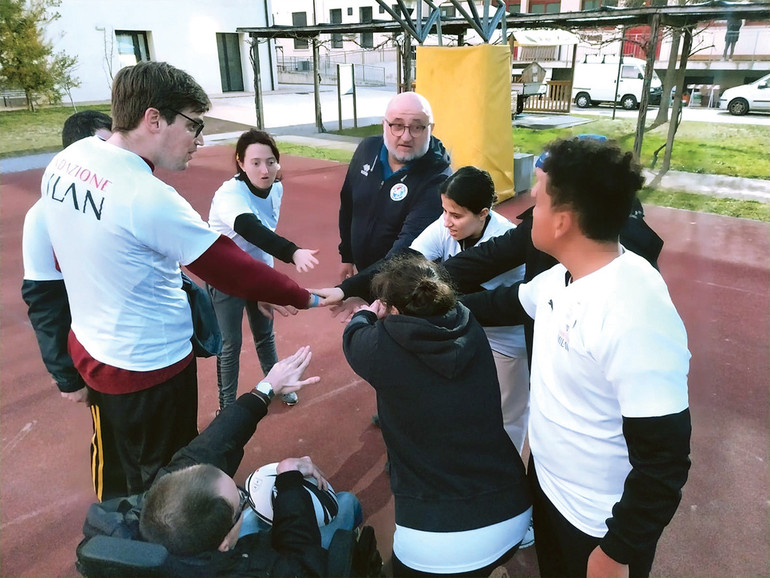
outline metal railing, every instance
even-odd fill
[[[311,59],[292,57],[287,57],[277,64],[277,78],[279,84],[313,84],[313,64]],[[355,64],[356,85],[367,86],[386,86],[384,67],[374,66],[365,64]],[[337,62],[322,57],[319,67],[320,83],[324,85],[336,85],[337,79]]]
[[[4,107],[19,107],[27,105],[27,101],[26,92],[22,89],[2,89],[0,92],[0,97],[2,97]]]

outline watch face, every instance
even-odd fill
[[[256,386],[256,390],[266,395],[271,399],[274,397],[274,392],[272,386],[267,382],[261,382]]]

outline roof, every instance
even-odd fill
[[[682,6],[654,6],[638,8],[620,8],[604,7],[594,10],[546,14],[519,14],[506,16],[506,26],[517,30],[552,29],[574,30],[599,27],[630,26],[648,24],[654,15],[660,15],[662,25],[681,27],[714,20],[726,20],[730,14],[748,20],[770,20],[770,3],[732,2],[715,0],[707,3]],[[305,26],[238,27],[236,31],[260,38],[312,38],[323,34],[386,33],[402,33],[402,26],[394,20],[376,20],[368,23],[320,24]],[[463,18],[441,19],[441,34],[456,35],[465,33],[472,25]]]
[[[550,46],[573,45],[579,43],[579,37],[571,32],[559,29],[544,29],[533,29],[529,30],[515,29],[509,31],[513,36],[516,43],[520,46]]]

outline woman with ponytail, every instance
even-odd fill
[[[376,389],[378,413],[390,461],[390,482],[395,501],[395,530],[393,548],[393,574],[397,576],[485,576],[513,555],[529,527],[531,510],[523,463],[503,424],[499,389],[492,352],[482,328],[458,300],[442,267],[413,252],[387,261],[372,281],[371,290],[376,300],[355,314],[343,333],[343,350],[352,369]]]

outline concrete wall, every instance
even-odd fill
[[[270,0],[188,0],[181,2],[169,0],[63,0],[56,10],[61,16],[46,27],[46,35],[54,44],[55,51],[64,50],[69,54],[78,56],[78,66],[75,73],[83,85],[73,90],[73,98],[77,102],[110,100],[111,77],[121,68],[115,37],[115,30],[130,31],[144,31],[147,36],[151,60],[168,62],[190,73],[209,94],[223,93],[221,80],[216,39],[216,33],[235,33],[237,27],[266,25],[266,4],[268,15],[271,11]],[[261,75],[263,90],[271,89],[272,72],[268,64],[272,58],[272,48],[265,44],[260,44]],[[241,35],[240,42],[244,89],[253,91],[253,76],[248,54],[248,39]]]

